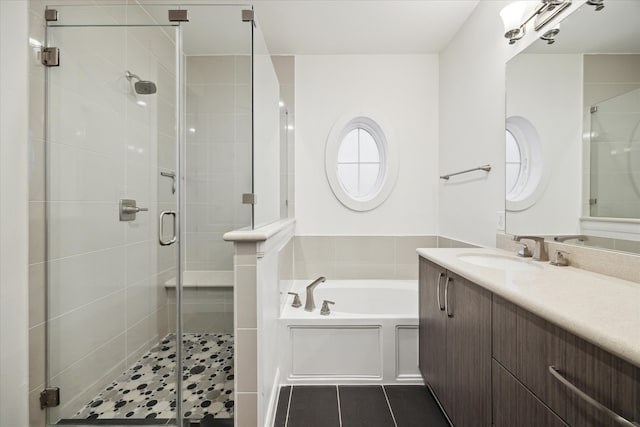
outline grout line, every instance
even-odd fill
[[[338,410],[339,420],[339,426],[341,427],[343,426],[342,421],[340,403],[340,398],[339,389],[338,385],[336,385],[337,401]]]
[[[292,384],[291,386],[290,393],[288,398],[286,415],[285,418],[285,422],[284,427],[288,427],[289,416],[291,403],[293,390],[294,386]]]
[[[384,394],[385,398],[386,401],[393,420],[394,424],[395,427],[398,427],[395,417],[394,413],[387,395],[384,385],[382,385],[382,390]]]

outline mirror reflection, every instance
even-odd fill
[[[565,242],[640,253],[640,26],[637,21],[640,14],[640,1],[605,1],[605,8],[599,11],[585,4],[554,27],[559,31],[553,44],[539,39],[508,62],[506,72],[507,99],[506,110],[506,213],[508,233],[558,236]]]

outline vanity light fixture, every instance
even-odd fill
[[[560,31],[559,26],[559,25],[554,28],[544,33],[540,38],[541,40],[546,41],[548,45],[555,43],[555,38]]]
[[[509,39],[509,44],[513,44],[524,37],[527,25],[531,20],[535,18],[535,28],[536,32],[549,22],[563,10],[571,4],[571,0],[541,0],[529,17],[522,21],[522,18],[526,10],[528,1],[517,1],[509,4],[501,10],[500,15],[503,21],[505,29],[505,38]],[[597,2],[600,0],[593,0],[592,1]]]
[[[587,0],[586,4],[590,5],[595,7],[595,11],[600,11],[605,7],[604,2],[604,0]]]

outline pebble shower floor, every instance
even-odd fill
[[[116,379],[75,415],[73,419],[168,419],[175,418],[175,368],[176,346],[175,334],[169,334],[130,368]],[[209,414],[217,418],[232,418],[234,407],[233,394],[234,372],[233,361],[234,351],[233,334],[183,334],[184,346],[183,383],[183,409],[185,418],[198,420]]]

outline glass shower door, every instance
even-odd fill
[[[640,217],[640,89],[635,89],[602,102],[591,108],[591,140],[590,149],[591,159],[589,204],[591,217],[627,218],[636,219]]]
[[[165,289],[178,274],[176,234],[177,198],[174,188],[177,165],[178,122],[179,26],[128,25],[140,11],[131,7],[59,7],[60,20],[47,26],[47,45],[60,49],[60,66],[47,68],[46,200],[43,207],[46,219],[45,267],[47,286],[47,388],[59,390],[59,405],[48,409],[48,424],[71,422],[129,424],[133,420],[156,419],[162,425],[174,418],[180,381],[176,367],[178,344],[170,329],[170,308]],[[180,324],[179,305],[173,324]]]

